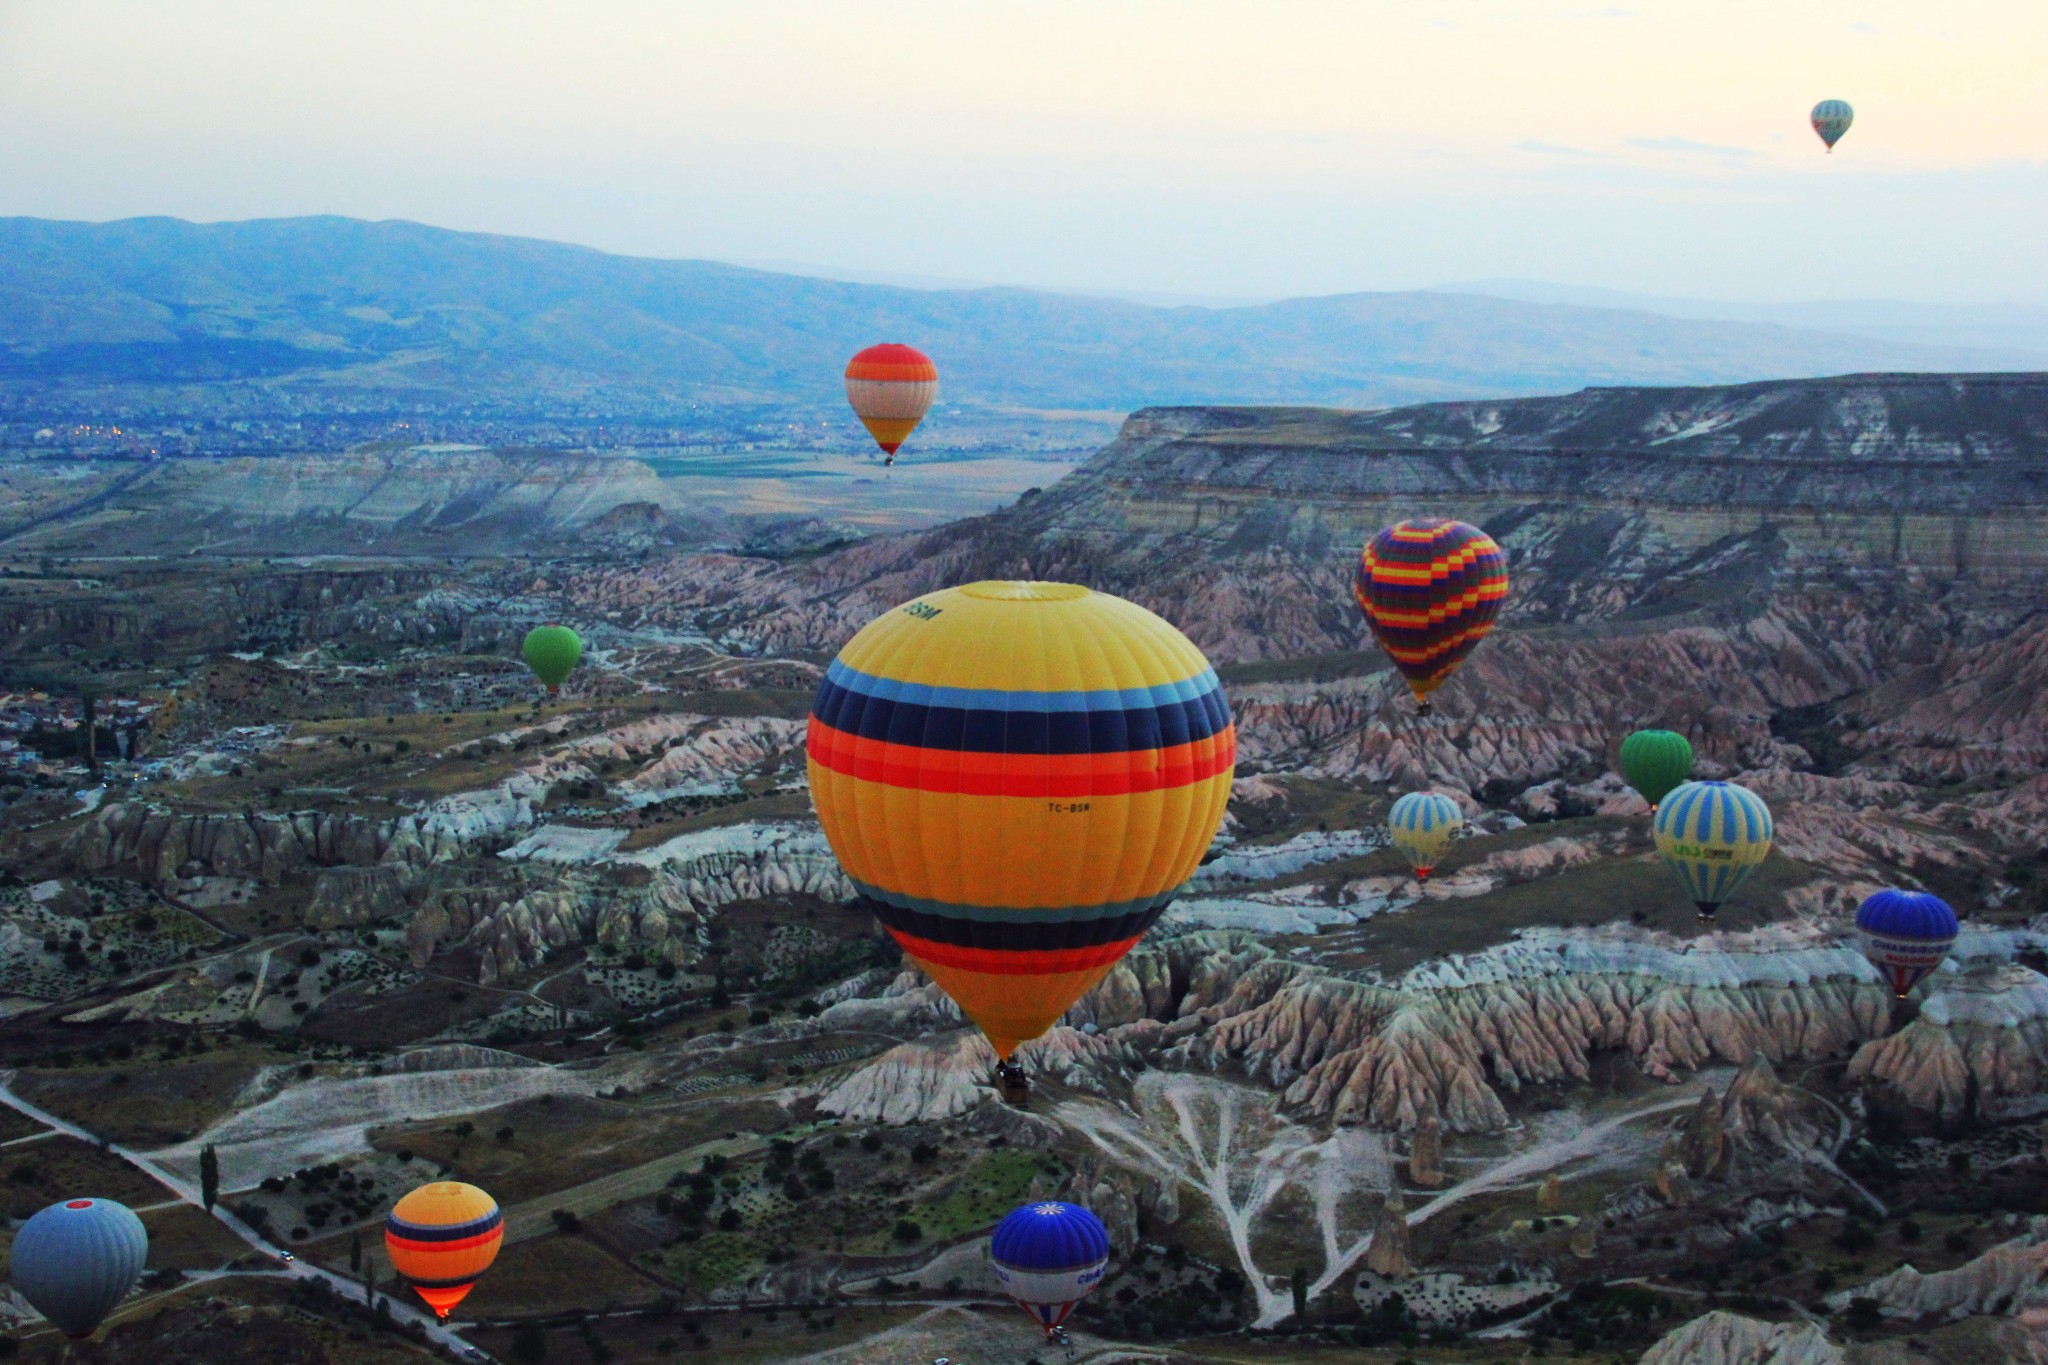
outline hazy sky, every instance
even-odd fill
[[[1321,293],[1516,276],[1659,293],[1753,299],[1872,297],[2048,303],[2048,4],[2038,0],[1125,0],[251,0],[0,0],[0,213],[97,219],[159,213],[204,220],[330,212],[563,239],[636,254],[786,261],[987,281],[1228,296]],[[1827,96],[1852,101],[1857,125],[1830,158],[1806,126],[1807,109]]]

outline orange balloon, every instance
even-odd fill
[[[394,1268],[443,1321],[495,1260],[503,1238],[503,1215],[494,1199],[476,1186],[444,1180],[416,1188],[397,1201],[386,1223],[386,1248]]]
[[[892,463],[897,451],[930,409],[937,395],[938,372],[929,358],[911,346],[891,343],[871,346],[859,352],[848,364],[845,374],[847,397],[857,416],[886,455],[885,463]]]

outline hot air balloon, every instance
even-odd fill
[[[885,453],[885,464],[892,464],[899,448],[924,417],[936,399],[938,374],[931,360],[921,352],[907,345],[891,343],[871,346],[857,353],[848,364],[844,375],[848,400],[859,419]]]
[[[387,1251],[394,1268],[443,1321],[494,1261],[503,1238],[503,1215],[494,1199],[483,1190],[462,1182],[442,1181],[419,1186],[399,1199],[388,1217],[385,1236]]]
[[[1005,1291],[1051,1335],[1078,1303],[1102,1280],[1110,1252],[1109,1238],[1102,1222],[1088,1209],[1066,1202],[1048,1201],[1017,1207],[998,1224],[991,1241],[990,1256],[998,1279]]]
[[[1504,553],[1486,533],[1462,522],[1432,519],[1401,522],[1380,532],[1362,551],[1353,594],[1365,614],[1372,633],[1408,682],[1423,715],[1431,710],[1430,696],[1491,631],[1508,595]]]
[[[1720,905],[1768,855],[1773,837],[1773,819],[1764,801],[1743,786],[1719,781],[1688,781],[1669,793],[1659,807],[1652,826],[1658,853],[1686,887],[1703,920],[1711,919]]]
[[[1957,916],[1947,903],[1931,894],[1887,888],[1871,895],[1860,904],[1856,918],[1864,955],[1876,966],[1898,998],[1905,999],[1913,987],[1939,968],[1960,932]]]
[[[148,1237],[139,1217],[123,1205],[106,1199],[78,1198],[50,1205],[32,1216],[16,1233],[11,1252],[13,1285],[25,1300],[68,1337],[88,1338],[135,1285],[147,1257]]]
[[[991,581],[940,590],[885,613],[863,628],[828,667],[809,716],[805,750],[812,797],[827,839],[859,894],[908,955],[982,1028],[1005,1065],[1019,1043],[1040,1036],[1127,952],[1188,881],[1214,837],[1229,794],[1235,756],[1234,727],[1219,681],[1199,650],[1167,622],[1128,601],[1066,583]]]
[[[570,628],[555,624],[548,624],[533,629],[525,636],[522,648],[523,658],[537,678],[546,685],[549,695],[557,694],[559,686],[580,661],[582,650],[581,638]]]
[[[1829,99],[1821,102],[1814,107],[1810,116],[1812,126],[1831,154],[1834,146],[1848,130],[1853,122],[1854,112],[1848,102],[1836,99]]]
[[[1691,745],[1684,736],[1668,730],[1640,730],[1629,735],[1622,744],[1619,757],[1622,773],[1631,786],[1648,802],[1653,815],[1663,798],[1689,778],[1694,756]]]
[[[1419,881],[1427,881],[1436,863],[1464,823],[1460,808],[1450,797],[1434,792],[1412,792],[1399,798],[1390,811],[1389,826],[1392,843],[1409,859]]]

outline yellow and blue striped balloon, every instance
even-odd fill
[[[1392,843],[1409,859],[1419,881],[1427,881],[1436,863],[1464,823],[1460,808],[1450,797],[1434,792],[1413,792],[1398,798],[1390,812],[1389,827]]]
[[[1653,827],[1656,846],[1665,864],[1677,875],[1704,919],[1711,919],[1719,907],[1769,855],[1774,832],[1772,816],[1764,800],[1742,786],[1720,781],[1690,781],[1679,786],[1659,804]]]
[[[855,890],[905,951],[984,1031],[1001,1058],[1041,1034],[1113,968],[1188,882],[1213,840],[1230,794],[1235,752],[1234,724],[1217,675],[1199,650],[1170,624],[1135,604],[1070,583],[986,580],[930,593],[870,621],[830,664],[813,703],[805,742],[810,790],[823,831]]]

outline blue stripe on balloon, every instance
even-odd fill
[[[1221,686],[1212,667],[1184,679],[1154,686],[1119,689],[1056,691],[1013,690],[940,687],[880,677],[855,670],[836,658],[827,668],[827,678],[842,688],[881,700],[919,706],[966,710],[1069,712],[1114,711],[1163,706],[1200,700]]]

